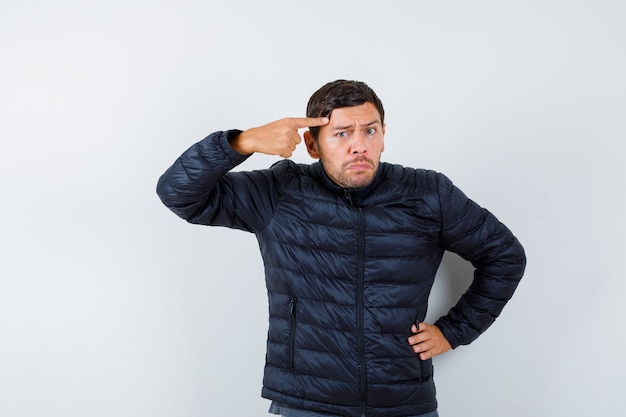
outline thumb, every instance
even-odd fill
[[[313,118],[305,117],[307,118],[292,118],[293,126],[297,129],[311,127],[315,127],[325,125],[329,123],[329,118],[325,117],[321,117]]]

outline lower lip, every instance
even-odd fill
[[[348,169],[355,170],[366,170],[370,169],[370,166],[366,164],[361,164],[357,165],[353,165]]]

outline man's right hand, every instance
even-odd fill
[[[230,141],[232,148],[239,153],[245,155],[258,152],[270,155],[277,155],[288,159],[292,154],[296,147],[302,140],[298,130],[303,128],[321,126],[328,123],[329,119],[325,117],[319,118],[284,118],[259,127],[252,128],[244,131]]]

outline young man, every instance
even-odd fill
[[[438,415],[431,358],[459,345],[470,343],[492,324],[516,289],[525,267],[525,254],[519,242],[493,215],[469,199],[441,173],[379,162],[384,148],[384,107],[375,93],[363,82],[339,80],[324,85],[310,98],[306,118],[287,118],[244,131],[216,132],[189,148],[160,178],[157,192],[166,206],[188,222],[242,229],[256,234],[264,262],[270,317],[262,395],[272,401],[270,412],[295,417],[322,416],[421,417]],[[449,313],[432,324],[425,323],[428,296],[445,249],[457,253],[476,267],[473,284]],[[309,155],[319,161],[306,166],[286,159],[263,171],[229,172],[255,152],[289,157],[301,141],[300,128],[310,128],[303,135]]]

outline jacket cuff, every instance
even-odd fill
[[[452,349],[455,349],[462,344],[460,342],[456,337],[453,332],[453,330],[446,321],[445,317],[442,317],[433,324],[438,327],[450,345],[451,345]]]
[[[235,129],[231,129],[224,132],[219,136],[219,140],[221,148],[227,155],[233,159],[237,160],[243,157],[243,161],[252,154],[243,155],[234,150],[230,144],[230,141],[240,134],[242,130]]]

